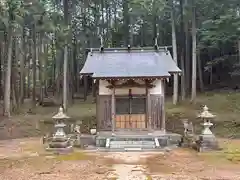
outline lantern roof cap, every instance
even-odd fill
[[[51,118],[56,119],[69,119],[70,117],[66,115],[63,111],[63,109],[64,108],[60,107],[58,113]]]
[[[208,107],[206,105],[203,107],[203,111],[197,116],[200,118],[213,118],[217,116],[209,112]]]

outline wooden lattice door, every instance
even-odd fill
[[[117,97],[116,100],[116,129],[145,129],[146,127],[146,98],[147,97],[143,96],[125,97],[127,96],[123,97]]]

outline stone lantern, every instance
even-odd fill
[[[211,150],[215,150],[219,149],[218,143],[215,136],[210,129],[211,125],[212,127],[213,125],[210,120],[216,117],[216,116],[209,112],[208,107],[206,105],[203,107],[203,111],[198,115],[198,119],[199,118],[203,119],[203,123],[200,125],[203,125],[204,129],[202,131],[201,135],[199,135],[199,139],[197,140],[198,150],[201,151]]]
[[[71,149],[72,147],[70,140],[70,137],[67,136],[64,130],[64,127],[66,127],[66,123],[65,125],[64,120],[71,118],[65,114],[62,107],[60,107],[58,113],[51,118],[55,120],[55,125],[56,131],[53,135],[50,142],[49,141],[49,145],[47,149]]]
[[[216,115],[214,115],[208,111],[208,107],[205,105],[203,108],[203,110],[198,117],[202,119],[203,119],[203,123],[201,124],[205,127],[204,128],[202,132],[202,135],[213,135],[213,134],[210,129],[211,125],[212,127],[213,125],[210,120],[216,117]]]

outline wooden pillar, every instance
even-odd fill
[[[88,76],[83,76],[83,79],[84,83],[83,81],[84,85],[84,101],[88,100],[87,99],[88,85]]]
[[[96,80],[95,85],[95,95],[96,97],[99,93],[99,80]]]
[[[116,111],[115,102],[115,87],[113,87],[112,90],[111,107],[112,119],[112,133],[114,133],[115,129],[115,119],[116,115],[115,117],[116,112],[114,111]]]
[[[173,92],[173,104],[176,105],[178,101],[178,74],[174,73],[173,75],[174,79]]]
[[[99,96],[98,84],[97,84],[96,95],[96,99],[95,97],[96,103],[96,124],[97,132],[99,132],[100,128],[99,129],[100,124],[99,121],[100,123],[99,118],[100,116],[99,115],[100,111],[99,110],[100,103]],[[96,83],[98,83],[98,79],[97,82]]]
[[[93,79],[92,82],[92,91],[93,103],[97,102],[96,101],[96,82],[94,81],[97,81]]]
[[[161,106],[162,110],[160,111],[162,111],[161,124],[161,130],[165,132],[166,131],[165,116],[165,80],[160,80],[162,81],[161,85],[162,93],[161,98],[162,96],[162,101]]]
[[[147,127],[150,132],[152,129],[152,125],[151,110],[151,105],[150,92],[148,87],[147,86],[146,84],[146,113]]]

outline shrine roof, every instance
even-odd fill
[[[150,78],[167,77],[171,76],[171,73],[181,73],[181,71],[173,60],[171,55],[169,51],[164,49],[154,50],[153,48],[148,50],[140,49],[130,49],[132,50],[124,49],[105,49],[102,51],[97,50],[93,50],[89,52],[85,63],[80,73],[82,75],[92,75],[93,78]]]

